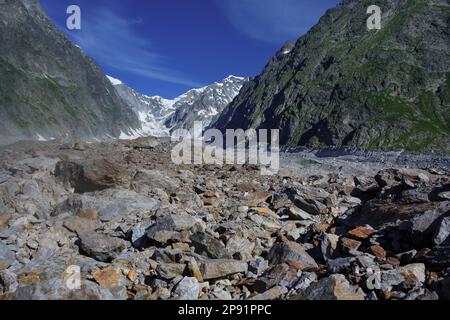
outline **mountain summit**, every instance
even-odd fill
[[[202,121],[205,126],[209,125],[239,93],[243,85],[248,79],[231,75],[223,80],[201,88],[191,90],[173,99],[165,99],[159,96],[150,97],[139,93],[124,84],[119,80],[109,76],[108,77],[119,95],[137,115],[141,123],[142,129],[134,133],[137,136],[147,135],[156,136],[168,136],[173,130],[180,129],[192,129],[195,121]]]
[[[313,28],[288,50],[284,46],[271,60],[260,75],[245,84],[240,94],[226,109],[213,126],[222,130],[233,128],[257,128],[280,129],[281,143],[287,145],[317,147],[335,145],[340,146],[345,145],[378,150],[405,150],[415,152],[437,152],[450,153],[450,38],[448,24],[450,20],[450,8],[448,1],[430,0],[418,0],[378,1],[377,5],[382,9],[382,29],[370,31],[366,28],[367,8],[374,2],[361,0],[357,1],[343,1],[335,8],[328,11]]]

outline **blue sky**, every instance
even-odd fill
[[[253,76],[258,75],[269,59],[283,44],[286,40],[296,40],[318,21],[325,11],[337,4],[339,0],[129,0],[40,0],[41,4],[60,30],[64,32],[90,56],[95,59],[106,73],[121,80],[138,91],[150,95],[160,95],[167,98],[172,98],[194,87],[200,87],[222,79],[229,75],[244,76]],[[67,7],[73,4],[80,5],[82,16],[82,29],[71,31],[66,29]]]

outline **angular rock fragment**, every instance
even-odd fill
[[[420,191],[421,190],[414,189],[416,190],[404,190],[401,194],[401,199],[399,199],[399,204],[419,204],[428,203],[430,202],[428,194]]]
[[[264,229],[270,232],[274,232],[278,230],[282,227],[279,221],[272,217],[262,216],[258,214],[250,214],[249,219]]]
[[[386,258],[387,254],[386,252],[381,246],[377,245],[374,245],[370,247],[370,251],[380,260],[384,260]]]
[[[318,201],[313,199],[306,199],[299,196],[297,196],[293,199],[293,203],[299,208],[313,215],[326,214],[328,210],[328,209],[325,205]]]
[[[1,241],[0,242],[0,271],[3,270],[7,269],[8,267],[12,265],[15,260],[15,256],[13,252]]]
[[[202,283],[204,280],[201,273],[199,265],[196,260],[192,257],[184,257],[181,262],[185,262],[186,264],[186,271],[190,277],[191,276],[192,276],[196,278],[198,282]]]
[[[231,258],[230,254],[227,251],[225,246],[222,241],[215,238],[204,232],[198,232],[190,236],[190,239],[195,249],[195,252],[213,259],[226,259]]]
[[[98,213],[94,210],[89,208],[85,208],[87,209],[84,209],[77,213],[78,217],[91,220],[96,220],[99,218]]]
[[[241,273],[246,273],[248,269],[247,263],[242,262],[234,260],[222,259],[218,259],[214,260],[205,260],[200,263],[200,269],[203,279],[206,280],[217,279],[226,277],[234,274]]]
[[[17,276],[14,272],[6,270],[2,270],[4,271],[0,271],[0,294],[8,293],[11,292],[15,292],[18,286],[18,281]]]
[[[124,184],[128,180],[127,168],[120,164],[103,159],[95,159],[82,162],[68,161],[62,161],[57,163],[55,170],[55,177],[64,183],[69,184],[73,189],[74,187],[76,193],[82,193],[98,191],[110,188]]]
[[[201,286],[197,280],[196,278],[190,277],[186,277],[178,283],[174,291],[175,296],[180,300],[197,300],[199,296],[201,290]]]
[[[51,216],[58,216],[65,213],[69,213],[69,214],[73,215],[77,213],[82,209],[83,205],[82,200],[75,196],[69,196],[67,199],[57,205],[56,206],[53,211],[52,210]]]
[[[341,237],[343,238],[340,238],[340,244],[341,248],[344,253],[357,254],[358,249],[359,249],[362,244],[362,242],[345,237]]]
[[[249,192],[257,190],[259,188],[259,184],[255,182],[250,182],[252,183],[243,183],[236,186],[236,190],[240,192]]]
[[[376,197],[380,190],[380,188],[377,182],[374,178],[368,177],[356,177],[355,180],[356,187],[353,190],[351,194],[353,196],[361,199],[365,201],[367,201]]]
[[[6,213],[0,213],[0,229],[5,228],[10,220],[12,216],[10,215],[12,214]]]
[[[265,301],[275,300],[286,294],[289,290],[285,287],[281,286],[277,286],[268,290],[263,293],[257,295],[250,299],[253,300],[267,300]]]
[[[218,194],[214,192],[209,191],[204,194],[203,195],[203,204],[206,206],[217,207],[220,205],[221,201],[222,200]]]
[[[395,203],[388,199],[375,199],[370,201],[363,206],[362,211],[356,222],[361,225],[366,224],[378,230],[388,227],[403,225],[407,224],[412,232],[427,233],[432,232],[430,228],[435,220],[444,214],[448,211],[448,204],[435,202],[416,204],[405,204],[403,205]]]
[[[392,291],[393,287],[397,286],[407,281],[412,282],[415,286],[425,282],[425,264],[411,264],[394,270],[385,271],[381,273],[381,290],[387,292]]]
[[[425,210],[411,219],[412,226],[411,229],[414,234],[419,234],[424,237],[434,235],[442,227],[442,231],[448,230],[447,223],[442,221],[446,216],[450,216],[450,202],[444,202],[442,203],[438,203],[431,208]]]
[[[175,278],[184,274],[186,268],[186,264],[170,263],[159,263],[157,267],[157,271],[160,276],[164,279],[169,280],[171,280]]]
[[[204,224],[202,221],[189,215],[165,215],[157,218],[156,222],[147,230],[146,234],[149,239],[162,243],[164,243],[171,239],[174,233],[183,231],[188,230],[197,225],[203,226]]]
[[[288,264],[284,263],[274,266],[264,272],[262,276],[257,278],[255,282],[251,287],[252,290],[256,292],[261,293],[265,292],[278,285],[281,285],[289,288],[293,286],[298,279],[298,270],[289,266]]]
[[[288,214],[290,219],[293,220],[308,220],[318,222],[316,218],[312,216],[307,212],[299,208],[295,207],[291,207],[287,210],[287,214]]]
[[[141,170],[134,175],[134,181],[147,185],[153,188],[157,188],[162,189],[168,192],[173,192],[177,190],[180,186],[179,181],[171,178],[166,174],[158,170]]]
[[[92,220],[79,217],[70,217],[66,219],[65,218],[63,225],[70,231],[75,233],[80,236],[80,235],[95,232],[95,225],[93,221]]]
[[[79,244],[81,252],[94,259],[103,262],[110,262],[121,253],[121,251],[127,247],[125,241],[102,234],[98,233],[88,233],[79,235],[80,239],[80,244]]]
[[[406,189],[411,189],[416,187],[421,184],[428,184],[430,181],[430,179],[427,172],[422,170],[416,169],[415,170],[409,169],[386,169],[377,174],[375,178],[381,187],[387,189],[391,190]]]
[[[258,256],[254,260],[249,262],[249,271],[257,275],[258,276],[262,274],[264,272],[269,268],[269,262],[263,258]]]
[[[125,286],[125,283],[124,278],[121,272],[116,268],[106,268],[97,271],[93,273],[93,277],[98,284],[103,288],[107,289],[111,289],[116,288],[121,286]]]
[[[256,207],[261,204],[266,202],[272,194],[273,193],[267,192],[256,192],[254,193],[250,193],[250,194],[246,196],[246,203],[245,205],[249,207]]]
[[[376,233],[376,230],[373,229],[368,227],[359,227],[351,230],[347,233],[347,237],[353,238],[353,239],[361,241],[361,240],[365,240],[369,238],[374,234]]]
[[[352,264],[357,260],[353,257],[349,257],[347,258],[339,258],[332,260],[328,260],[327,263],[327,269],[329,273],[342,273],[347,270],[351,269]]]
[[[232,236],[228,241],[226,245],[227,253],[228,251],[229,255],[239,259],[239,260],[246,261],[250,260],[252,257],[252,253],[255,247],[255,244],[251,242],[247,239],[236,236]]]
[[[328,208],[334,206],[336,203],[336,197],[323,190],[315,188],[303,188],[299,189],[289,189],[286,191],[290,199],[294,204],[294,205],[310,214],[314,215],[325,214],[328,212]]]
[[[297,243],[293,242],[282,242],[274,245],[268,255],[268,259],[272,265],[284,263],[295,263],[298,267],[298,269],[314,269],[318,267],[317,263],[315,261],[306,251],[303,246]]]
[[[149,240],[147,236],[147,232],[149,228],[153,225],[152,221],[146,219],[146,220],[140,222],[136,225],[134,225],[132,229],[129,232],[129,236],[131,232],[131,242],[133,246],[134,247],[139,249],[145,247],[149,244]]]
[[[340,274],[336,274],[323,279],[316,283],[314,283],[309,287],[300,295],[296,299],[303,300],[365,300],[365,295],[362,289],[357,287],[352,286],[344,276]]]
[[[450,216],[446,216],[448,217],[443,218],[439,225],[436,228],[435,234],[433,238],[433,242],[434,244],[439,246],[444,245],[442,246],[450,245]]]

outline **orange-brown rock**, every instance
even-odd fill
[[[83,218],[91,220],[97,220],[98,218],[98,214],[95,210],[88,208],[86,209],[84,209],[79,212],[78,215],[81,218]]]
[[[369,238],[376,233],[376,230],[375,230],[371,228],[362,226],[363,227],[360,227],[350,230],[347,234],[348,237],[358,240],[365,240]]]
[[[387,254],[386,251],[380,246],[378,245],[374,245],[370,247],[371,252],[380,260],[384,260],[385,259]]]
[[[250,193],[246,198],[246,205],[249,207],[256,207],[261,204],[266,202],[266,200],[273,194],[269,192],[256,192],[254,193]]]
[[[11,218],[11,214],[7,213],[0,213],[0,229],[1,229],[7,226],[7,225]]]
[[[97,271],[93,273],[93,276],[95,280],[102,288],[109,289],[115,288],[120,286],[121,284],[122,276],[121,271],[115,268],[106,268]]]

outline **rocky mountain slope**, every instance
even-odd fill
[[[135,113],[138,117],[141,124],[141,129],[133,134],[137,135],[148,136],[165,136],[169,135],[170,131],[165,125],[165,121],[177,110],[174,106],[175,101],[171,100],[168,100],[158,96],[150,97],[137,92],[119,80],[108,76],[115,89],[118,94]]]
[[[63,137],[67,135],[85,138],[94,138],[118,137],[123,133],[128,133],[133,129],[141,127],[136,116],[120,98],[113,87],[93,60],[87,57],[60,32],[55,27],[40,6],[37,0],[2,0],[0,6],[0,142],[5,143],[21,139],[46,139]]]
[[[142,128],[137,135],[165,136],[169,135],[172,130],[179,129],[192,129],[195,121],[202,121],[206,127],[210,124],[238,94],[246,80],[245,78],[230,76],[222,81],[197,89],[193,89],[174,99],[169,100],[158,96],[150,97],[137,92],[121,82],[120,80],[110,77],[111,82],[119,94],[138,116],[141,122]]]
[[[450,169],[447,162],[426,164],[420,169],[376,161],[360,163],[358,159],[325,159],[311,156],[283,155],[279,174],[272,176],[260,176],[260,167],[249,165],[176,165],[171,162],[171,144],[155,138],[142,138],[135,141],[119,141],[92,144],[22,143],[0,148],[0,299],[49,299],[218,300],[300,299],[305,300],[427,300],[450,299]],[[81,290],[72,290],[67,284],[70,266],[80,266]]]
[[[433,152],[450,153],[450,38],[449,31],[450,7],[448,1],[436,0],[401,0],[395,1],[381,0],[376,3],[382,10],[382,29],[378,31],[368,31],[366,25],[366,10],[374,2],[366,0],[344,1],[335,8],[328,11],[308,33],[300,38],[294,46],[289,43],[273,57],[261,74],[245,85],[240,94],[230,105],[213,126],[223,130],[230,128],[259,128],[280,129],[282,145],[317,147],[333,145],[345,145],[377,150],[405,150],[415,152]]]

